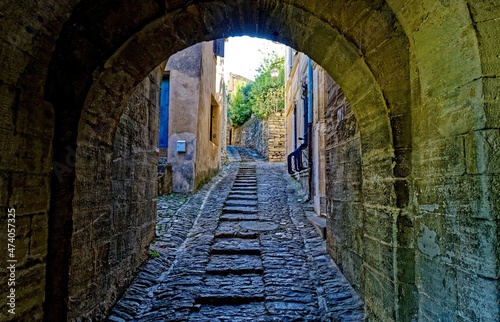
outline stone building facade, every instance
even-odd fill
[[[330,78],[325,70],[311,60],[304,54],[289,48],[285,57],[286,68],[285,103],[286,152],[289,171],[301,184],[304,190],[309,191],[309,198],[313,201],[314,209],[317,215],[326,216],[326,175],[325,142],[326,131],[325,122],[325,110],[327,102],[327,94],[326,82]]]
[[[499,53],[500,2],[492,0],[431,0],[335,1],[325,0],[269,1],[116,1],[78,0],[17,1],[7,0],[0,3],[2,33],[0,45],[0,209],[15,208],[19,283],[16,316],[5,316],[6,302],[0,303],[1,319],[35,321],[98,316],[97,311],[109,309],[111,300],[101,301],[104,290],[124,289],[123,281],[115,277],[119,270],[135,271],[145,254],[144,247],[127,247],[147,241],[155,230],[145,209],[133,207],[121,210],[137,220],[136,229],[122,230],[112,217],[114,144],[133,92],[164,59],[198,42],[247,33],[286,43],[311,57],[337,81],[351,107],[359,137],[360,164],[356,169],[345,167],[344,177],[362,177],[361,195],[345,195],[346,203],[328,206],[331,217],[335,207],[349,207],[350,221],[339,222],[338,243],[350,244],[353,251],[340,252],[336,260],[363,293],[368,319],[379,321],[440,321],[500,321],[500,262],[499,245],[500,152],[500,60]],[[143,171],[137,182],[156,182],[156,158],[151,157],[152,172]],[[140,197],[145,192],[134,186],[126,193]],[[7,270],[1,265],[0,282],[6,286]],[[7,227],[7,216],[4,209],[0,226]],[[7,245],[6,234],[0,234],[1,245]],[[8,297],[7,288],[1,288],[1,298]],[[116,248],[122,253],[116,265]],[[333,190],[331,199],[343,192]],[[149,142],[141,142],[147,151]]]
[[[168,152],[167,161],[172,169],[172,184],[173,192],[192,192],[200,185],[217,173],[221,164],[221,159],[226,145],[225,132],[227,101],[225,96],[225,85],[223,77],[223,52],[216,55],[215,44],[222,43],[223,49],[224,39],[214,42],[204,42],[185,49],[170,57],[167,63],[164,78],[168,77],[170,90],[168,110]],[[161,123],[160,129],[166,125]]]

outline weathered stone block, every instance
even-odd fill
[[[394,254],[394,250],[392,245],[383,242],[369,237],[365,235],[363,239],[363,256],[364,262],[372,268],[377,270],[378,274],[384,275],[387,278],[393,279],[395,269],[393,266]]]
[[[94,265],[89,265],[89,263],[93,263],[95,259],[94,252],[92,248],[91,249],[79,250],[73,251],[72,256],[72,264],[70,268],[70,273],[71,277],[69,283],[70,294],[77,292],[79,292],[75,290],[85,290],[86,286],[91,283],[95,278],[95,274]]]
[[[16,130],[19,132],[31,135],[35,135],[41,137],[51,140],[53,135],[54,119],[54,110],[52,105],[42,100],[37,100],[30,96],[21,95],[19,103],[16,110],[17,114],[16,121]],[[33,110],[32,106],[36,106],[37,108]]]
[[[465,145],[467,168],[467,173],[474,174],[500,174],[500,130],[493,129],[495,130],[490,130],[476,131],[466,135]]]
[[[349,281],[358,292],[364,293],[363,284],[364,283],[362,270],[363,264],[363,258],[361,254],[355,252],[342,247],[342,245],[337,245],[337,251],[340,256],[335,259],[337,263],[342,263],[341,268],[342,272]]]
[[[368,309],[373,312],[376,320],[382,321],[395,320],[394,302],[395,294],[393,282],[378,271],[367,265],[363,265],[363,269],[364,275],[365,303]]]
[[[74,232],[72,236],[72,248],[75,250],[87,250],[92,249],[94,242],[93,244],[92,236],[91,225],[89,225],[85,227],[84,228]]]
[[[498,223],[494,221],[478,219],[464,219],[458,220],[457,231],[458,243],[455,251],[457,264],[460,269],[465,271],[472,272],[480,276],[492,279],[500,279],[500,264],[496,255],[498,251],[497,245],[498,243]]]
[[[487,181],[481,184],[481,181],[488,178],[477,176],[460,176],[444,178],[442,177],[418,179],[414,181],[414,188],[416,193],[416,199],[420,213],[425,214],[429,213],[444,214],[451,216],[463,216],[467,218],[473,217],[480,218],[487,218],[491,215],[488,209],[491,202],[487,195],[483,194],[483,187],[484,183],[488,186]]]
[[[107,211],[99,212],[94,214],[94,218],[92,224],[92,240],[94,244],[100,244],[104,242],[109,240],[110,236],[111,220],[111,211],[108,209]]]
[[[373,176],[363,180],[363,194],[365,203],[373,205],[396,206],[396,197],[394,189],[394,183],[392,179],[386,179],[382,177],[377,177]]]
[[[484,107],[485,119],[486,117],[485,126],[487,128],[500,128],[500,78],[483,78],[482,83],[483,87]]]
[[[104,242],[97,244],[94,249],[95,255],[95,271],[96,275],[101,276],[105,276],[110,273],[109,272],[110,266],[108,260],[109,258],[110,244],[108,241],[104,241]],[[106,289],[101,289],[104,290]]]
[[[500,319],[500,313],[498,285],[498,280],[493,280],[465,272],[458,270],[457,275],[458,307],[458,316],[465,321],[496,321]]]
[[[455,263],[456,257],[460,250],[457,248],[459,244],[459,239],[458,232],[456,228],[456,218],[439,215],[429,215],[431,214],[415,219],[415,230],[416,234],[415,238],[416,245],[415,245],[418,250],[418,257],[423,259],[423,257],[444,263],[450,264]]]
[[[495,76],[500,75],[500,58],[498,54],[497,41],[500,37],[500,22],[497,19],[476,23],[476,28],[478,33],[478,37],[482,71],[484,76]]]
[[[10,178],[10,174],[2,172],[1,174],[0,172],[0,205],[1,207],[5,207],[9,206],[8,203],[9,193],[8,189]]]
[[[17,261],[17,266],[19,267],[25,265],[28,260],[29,256],[30,233],[31,231],[31,216],[26,216],[18,217],[16,211],[16,224],[15,222],[16,229],[15,250],[15,254]],[[3,226],[7,228],[7,224]]]
[[[468,5],[470,11],[472,15],[474,22],[479,22],[496,19],[500,14],[500,4],[495,0],[484,0],[482,1],[471,1]]]
[[[433,260],[423,256],[417,256],[416,270],[417,278],[417,283],[419,291],[419,320],[429,321],[450,320],[456,320],[456,313],[455,309],[458,303],[457,298],[457,277],[455,269],[448,265],[439,262],[435,259]]]
[[[413,166],[416,177],[424,176],[447,175],[462,175],[466,172],[464,143],[464,137],[460,136],[429,142],[424,146],[419,147],[414,150]]]
[[[379,84],[387,100],[388,107],[392,116],[407,113],[410,87],[407,81],[409,73],[408,57],[409,53],[402,52],[401,48],[408,46],[406,37],[394,37],[386,41],[383,45],[372,51],[366,54],[367,61],[371,69],[376,76]]]
[[[11,175],[12,185],[12,194],[10,202],[16,207],[16,214],[21,215],[37,213],[44,213],[48,211],[50,199],[49,197],[50,193],[50,177],[47,175],[42,175],[19,173],[14,173]]]
[[[392,22],[395,18],[393,13],[389,10],[367,10],[362,17],[352,28],[352,34],[356,39],[360,39],[359,44],[360,48],[364,53],[369,52],[379,47],[386,39],[390,39],[393,34],[398,34]],[[377,33],[371,32],[377,29]]]
[[[371,239],[378,240],[387,244],[393,244],[393,239],[394,213],[386,209],[380,209],[367,206],[365,208],[365,212],[363,228],[364,228],[363,233]]]
[[[22,270],[17,270],[16,283],[16,314],[15,316],[16,320],[43,321],[43,309],[42,305],[44,300],[45,292],[45,264],[39,264]],[[4,306],[5,301],[4,300],[0,308],[2,313],[7,312],[6,308]]]
[[[14,114],[13,112],[15,107],[14,105],[16,94],[17,96],[15,89],[4,84],[0,84],[0,94],[3,99],[0,103],[0,112],[2,116],[0,120],[0,128],[11,132],[14,128]]]
[[[34,136],[23,136],[19,134],[14,134],[9,131],[0,129],[0,136],[4,138],[0,144],[0,154],[9,157],[0,159],[0,169],[8,169],[19,172],[26,172],[36,174],[45,174],[49,172],[52,165],[51,144],[51,140]]]
[[[39,259],[44,261],[47,254],[48,230],[48,214],[40,214],[32,216],[31,227],[30,249],[29,254],[30,258]]]

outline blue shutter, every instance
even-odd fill
[[[225,51],[225,40],[226,39],[222,38],[213,41],[213,50],[215,55],[217,56],[224,57]]]
[[[160,121],[159,144],[159,148],[168,148],[168,138],[169,130],[168,126],[169,120],[169,77],[164,77],[161,84],[160,107]]]

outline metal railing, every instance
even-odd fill
[[[287,156],[287,162],[288,172],[289,174],[293,174],[299,172],[300,172],[309,168],[309,162],[307,153],[307,149],[308,145],[304,143],[302,143],[298,148]]]

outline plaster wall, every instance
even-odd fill
[[[220,147],[223,143],[222,138],[222,126],[224,117],[223,110],[224,103],[223,88],[217,83],[217,58],[213,52],[213,42],[203,42],[201,49],[200,94],[199,98],[198,109],[197,137],[194,187],[197,188],[215,175],[219,169],[221,164],[221,151]],[[212,137],[209,136],[212,132]]]
[[[217,173],[221,162],[221,136],[224,105],[224,88],[221,73],[217,72],[217,58],[213,51],[213,42],[203,42],[188,48],[172,56],[168,61],[166,69],[170,72],[169,138],[168,163],[172,165],[172,180],[174,192],[192,192],[200,185]],[[177,141],[186,141],[186,152],[178,153],[176,145]],[[217,131],[213,132],[214,138],[210,138],[210,126]],[[215,116],[215,124],[212,124],[211,116]]]

